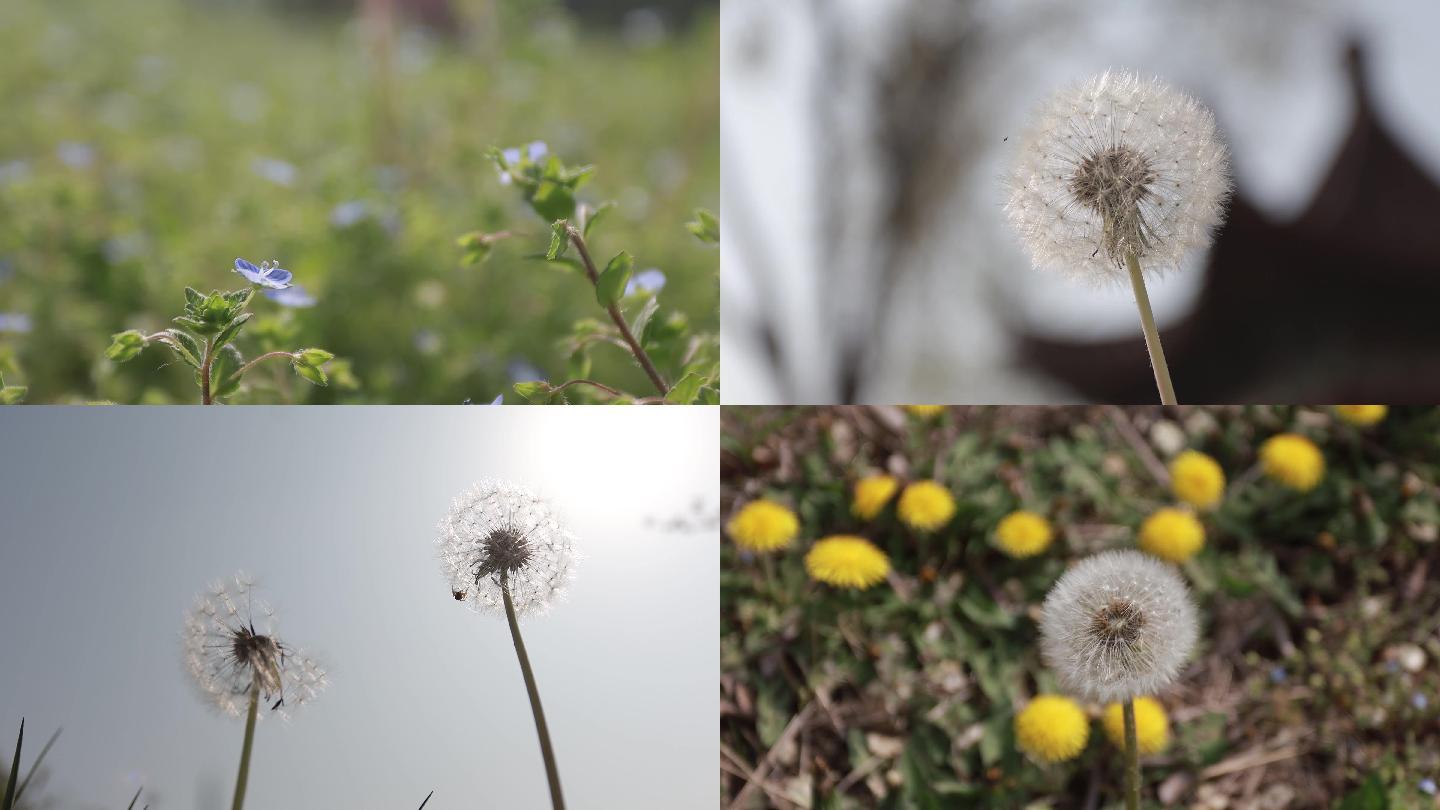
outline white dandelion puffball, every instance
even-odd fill
[[[254,583],[241,573],[230,582],[220,582],[199,597],[186,619],[184,634],[184,662],[204,697],[227,715],[238,716],[247,713],[251,691],[258,685],[261,699],[274,712],[286,717],[288,709],[310,702],[328,685],[326,670],[317,663],[281,640],[276,634],[277,621],[272,608],[252,598]]]
[[[1044,601],[1040,625],[1042,656],[1068,692],[1102,703],[1130,700],[1139,695],[1153,695],[1176,678],[1198,638],[1196,611],[1186,585],[1173,567],[1139,551],[1108,551],[1083,560],[1059,579]]]
[[[1010,194],[1004,209],[1038,268],[1054,268],[1082,278],[1099,281],[1125,278],[1126,254],[1133,253],[1145,270],[1157,272],[1176,267],[1189,251],[1209,245],[1213,231],[1222,220],[1230,189],[1228,151],[1218,136],[1213,114],[1196,100],[1157,79],[1144,79],[1128,72],[1109,72],[1056,93],[1042,104],[1017,142],[1015,158],[1006,181]]]
[[[503,612],[502,579],[507,586],[517,615],[544,613],[561,595],[573,576],[575,557],[573,546],[574,536],[566,529],[548,503],[523,486],[486,479],[455,499],[447,515],[439,524],[438,546],[443,569],[450,582],[452,596],[480,613]]]

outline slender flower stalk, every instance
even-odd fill
[[[1123,704],[1126,774],[1126,810],[1139,810],[1140,778],[1135,709],[1133,699],[1127,699]]]
[[[669,386],[633,333],[617,304],[610,304],[605,308],[627,346],[662,397],[669,393]],[[567,235],[579,254],[586,276],[593,285],[599,285],[600,274],[590,254],[584,237],[579,229],[567,225]]]
[[[232,804],[232,810],[242,810],[248,782],[250,764],[253,747],[254,732],[257,718],[259,701],[259,685],[258,680],[252,687],[250,695],[242,750]]]
[[[449,581],[452,597],[480,613],[504,612],[531,705],[554,810],[563,810],[564,804],[557,763],[534,674],[519,627],[518,616],[546,612],[571,581],[574,566],[573,537],[546,502],[527,489],[507,482],[482,481],[453,501],[451,509],[439,526],[438,546],[443,570]]]
[[[1222,219],[1230,190],[1228,152],[1218,136],[1213,114],[1195,100],[1156,79],[1145,80],[1129,72],[1107,73],[1060,91],[1043,103],[1021,138],[1008,179],[1007,215],[1038,268],[1051,267],[1101,283],[1129,276],[1162,402],[1173,404],[1176,398],[1145,286],[1144,272],[1158,273],[1178,267],[1185,255],[1210,243],[1212,232]]]

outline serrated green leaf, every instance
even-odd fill
[[[610,260],[605,269],[601,273],[596,284],[596,297],[599,304],[603,307],[608,307],[617,303],[621,297],[633,271],[634,265],[634,259],[626,252],[622,251]]]
[[[564,219],[553,221],[550,240],[545,256],[548,261],[554,261],[564,253],[567,246],[569,222]]]
[[[197,307],[204,303],[205,296],[197,290],[187,286],[185,290],[186,307]]]
[[[695,372],[686,375],[678,382],[673,385],[665,397],[665,402],[671,404],[692,404],[698,396],[701,388],[705,382],[705,378]]]
[[[198,369],[201,365],[204,350],[198,341],[187,332],[177,329],[169,329],[164,332],[164,341],[182,361],[194,368]]]
[[[242,308],[248,305],[253,296],[255,291],[253,287],[247,287],[242,289],[228,292],[222,294],[223,299],[234,308]]]
[[[588,239],[592,229],[597,222],[609,211],[615,207],[615,203],[607,201],[598,205],[585,221],[582,235]]]
[[[704,209],[695,209],[696,220],[686,224],[687,229],[697,238],[704,242],[711,244],[718,244],[720,238],[719,223],[714,214]]]
[[[242,313],[221,330],[215,337],[213,343],[214,347],[222,347],[228,344],[235,339],[246,322],[252,318],[253,313]]]
[[[224,346],[217,352],[212,360],[211,374],[212,386],[212,398],[226,398],[237,392],[242,382],[242,375],[236,373],[243,364],[243,356],[233,344]]]
[[[105,356],[109,359],[116,362],[125,362],[139,355],[146,345],[145,336],[137,330],[128,330],[112,335],[112,344],[105,350]]]

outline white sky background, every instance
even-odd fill
[[[1347,3],[1325,0],[1136,3],[1129,0],[1096,0],[1050,37],[1027,36],[1020,20],[1040,10],[1080,6],[1064,3],[984,0],[972,4],[979,19],[1017,39],[983,56],[981,102],[992,137],[980,142],[971,180],[940,218],[947,229],[920,246],[929,265],[896,294],[896,315],[883,336],[883,364],[860,397],[882,402],[1027,402],[1074,398],[1013,368],[1003,319],[1015,319],[1036,332],[1082,339],[1139,333],[1129,288],[1092,289],[1032,270],[1003,219],[999,181],[1008,159],[1002,137],[1018,132],[1033,104],[1058,86],[1114,66],[1163,75],[1213,105],[1233,152],[1238,185],[1265,212],[1279,219],[1295,215],[1308,200],[1347,128],[1351,107],[1340,55],[1346,33],[1359,32],[1367,49],[1377,104],[1385,124],[1429,171],[1440,176],[1440,107],[1434,85],[1440,62],[1433,38],[1440,27],[1440,4],[1424,0]],[[804,358],[789,374],[791,390],[778,389],[746,327],[760,293],[743,254],[727,243],[722,254],[722,335],[727,403],[771,402],[787,394],[806,402],[834,396],[826,368],[833,351],[816,301],[830,282],[808,243],[813,163],[808,97],[816,56],[808,2],[729,0],[722,5],[722,158],[726,183],[738,179],[754,209],[745,218],[764,224],[767,247],[781,271],[782,333],[792,357]],[[859,60],[877,59],[898,4],[833,0],[847,10]],[[1204,281],[1200,271],[1172,274],[1150,288],[1162,324],[1184,315]],[[771,42],[762,71],[741,70],[740,48],[766,30]]]
[[[259,723],[247,807],[262,810],[336,807],[411,810],[434,788],[427,810],[548,807],[548,792],[524,685],[503,616],[478,616],[452,600],[434,552],[435,528],[454,496],[482,476],[511,478],[545,494],[568,519],[583,557],[570,598],[547,616],[521,621],[546,710],[569,806],[578,809],[703,807],[714,801],[718,578],[714,541],[718,491],[718,408],[489,408],[447,408],[7,409],[0,418],[0,733],[7,759],[21,715],[27,716],[27,763],[57,725],[65,731],[47,761],[52,795],[66,808],[122,808],[141,783],[154,810],[220,810],[229,806],[244,722],[216,715],[197,698],[181,663],[182,616],[208,582],[243,569],[260,579],[259,592],[279,613],[281,637],[327,663],[333,684],[288,723],[272,718]],[[680,516],[702,527],[692,532],[662,531],[646,523]]]

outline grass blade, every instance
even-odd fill
[[[11,762],[7,786],[3,799],[0,803],[0,810],[13,810],[17,785],[19,766],[23,745],[24,718],[22,718],[14,756]]]
[[[127,810],[133,810],[143,790],[143,786],[138,789],[136,793],[127,807]]]
[[[40,767],[48,753],[62,732],[63,728],[57,728],[44,746],[24,778],[20,783],[15,793],[14,802],[18,804],[26,788]]]
[[[419,810],[423,810],[423,809],[433,795],[434,791],[432,790],[425,798],[422,802],[418,809]]]

